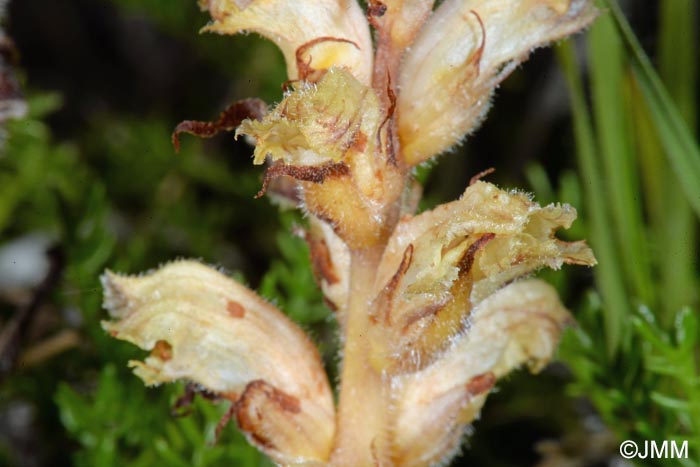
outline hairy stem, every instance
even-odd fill
[[[374,368],[369,361],[371,343],[368,337],[371,300],[369,292],[373,286],[376,272],[383,248],[376,247],[370,250],[354,251],[352,257],[350,295],[348,309],[346,333],[344,337],[343,362],[337,423],[338,430],[330,465],[335,466],[347,466],[374,465],[381,462],[382,458],[384,434],[387,426],[387,407],[389,403],[389,390],[380,371]]]

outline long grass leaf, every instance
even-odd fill
[[[662,284],[661,291],[663,297],[661,310],[664,314],[664,324],[668,325],[678,309],[697,300],[697,290],[695,271],[698,249],[698,224],[682,189],[678,184],[671,170],[656,172],[663,185],[662,201],[665,206],[674,206],[666,210],[665,217],[660,225],[653,225],[653,229],[660,234],[657,243],[670,249],[672,254],[662,254],[659,259]],[[659,2],[660,13],[658,57],[659,73],[679,111],[690,128],[697,128],[698,84],[698,52],[697,41],[698,30],[697,17],[698,2],[694,0],[676,0]]]
[[[660,15],[659,30],[658,63],[660,75],[677,107],[686,122],[691,129],[696,128],[698,111],[698,48],[698,0],[669,0],[659,2]]]
[[[619,7],[614,0],[605,0],[609,8],[624,41],[631,53],[633,69],[641,90],[645,97],[660,138],[678,180],[682,187],[688,201],[692,206],[697,216],[700,217],[700,153],[700,149],[691,131],[673,102],[669,94],[637,39]]]
[[[617,353],[626,331],[626,323],[630,308],[619,267],[619,261],[611,233],[610,224],[606,208],[607,202],[601,177],[594,133],[585,100],[583,87],[571,44],[567,41],[556,49],[569,86],[573,115],[578,164],[580,168],[585,202],[585,211],[590,227],[590,239],[599,262],[595,270],[597,284],[603,298],[604,320],[608,355],[612,357]]]
[[[625,78],[625,53],[612,19],[607,15],[599,18],[588,34],[588,60],[590,68],[591,88],[595,126],[601,153],[604,187],[609,199],[613,229],[626,281],[634,298],[654,308],[653,288],[642,214],[637,165],[632,151],[630,114],[626,106],[625,98],[627,82]]]

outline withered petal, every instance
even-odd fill
[[[359,139],[367,140],[362,153],[368,150],[367,144],[374,145],[381,114],[378,101],[372,90],[361,83],[349,73],[341,69],[334,68],[329,70],[316,85],[301,83],[294,91],[287,94],[277,107],[260,121],[246,120],[235,133],[249,135],[257,141],[254,160],[254,164],[262,164],[268,154],[273,161],[281,160],[290,165],[316,165],[329,162],[340,162],[349,150],[353,149]]]
[[[217,120],[212,122],[188,120],[179,123],[174,130],[171,137],[175,152],[179,152],[180,148],[180,144],[179,137],[181,133],[188,133],[203,138],[209,138],[214,136],[223,131],[233,131],[246,119],[252,119],[257,120],[261,118],[265,115],[267,107],[263,100],[255,98],[250,98],[233,103],[222,112]]]

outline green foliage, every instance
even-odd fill
[[[700,376],[697,285],[700,281],[697,251],[697,211],[700,152],[697,139],[692,135],[698,106],[684,99],[697,89],[697,62],[687,59],[693,49],[692,2],[669,2],[662,10],[660,41],[665,84],[659,78],[616,4],[612,2],[590,30],[587,41],[590,84],[590,107],[571,45],[563,44],[557,51],[569,85],[578,160],[583,195],[583,226],[600,263],[594,270],[597,292],[591,292],[576,316],[581,326],[565,338],[560,354],[573,370],[572,394],[589,397],[606,422],[620,439],[689,441],[690,459],[645,460],[645,465],[700,465],[700,414],[698,407]],[[529,177],[533,186],[546,195],[552,191],[542,174],[533,169]],[[688,34],[680,37],[675,25]],[[666,88],[676,90],[673,98]]]
[[[46,214],[55,212],[55,193],[68,198],[75,197],[78,190],[58,174],[73,170],[80,171],[75,148],[69,145],[58,145],[51,142],[49,129],[42,119],[61,105],[60,97],[54,94],[36,95],[29,102],[29,114],[25,119],[8,121],[6,129],[7,139],[4,143],[4,157],[0,158],[0,232],[4,233],[10,230],[20,231],[29,230],[39,225],[47,226],[55,231],[60,228],[56,216],[47,223]],[[33,210],[27,210],[27,206],[33,206]]]
[[[577,314],[581,326],[569,333],[562,344],[561,351],[577,379],[569,387],[572,395],[589,397],[605,421],[616,433],[620,441],[628,439],[641,443],[647,440],[674,440],[680,443],[688,441],[689,459],[646,460],[654,465],[667,465],[698,466],[700,457],[700,377],[697,370],[697,352],[700,334],[698,328],[697,313],[688,308],[678,311],[674,328],[666,331],[658,324],[651,310],[642,306],[630,320],[632,336],[630,350],[611,362],[599,349],[607,344],[602,337],[599,314],[604,313],[599,295],[591,292],[585,305]]]
[[[293,213],[287,211],[283,217],[285,227],[276,237],[279,254],[278,258],[273,260],[259,287],[258,291],[262,296],[271,300],[297,322],[308,325],[320,322],[330,317],[329,310],[323,303],[323,296],[315,281],[309,262],[309,253],[308,246],[302,238],[293,234],[296,217]]]
[[[177,417],[171,414],[177,393],[184,391],[181,385],[146,392],[140,381],[133,377],[122,378],[112,364],[102,369],[95,389],[87,395],[78,393],[65,383],[60,385],[55,397],[60,410],[61,421],[69,432],[80,442],[82,449],[76,454],[75,466],[143,466],[164,465],[176,467],[199,467],[236,465],[264,467],[272,465],[260,454],[248,446],[240,433],[230,427],[223,430],[220,439],[215,441],[216,427],[227,408],[225,403],[215,405],[197,396],[188,416]]]
[[[700,148],[691,128],[688,123],[692,124],[694,119],[689,115],[694,115],[692,94],[693,84],[693,77],[697,78],[697,64],[687,60],[688,54],[692,54],[693,46],[692,26],[688,27],[688,22],[693,20],[693,3],[685,3],[685,9],[681,8],[664,12],[679,22],[665,24],[667,35],[673,34],[677,24],[685,25],[689,32],[685,38],[681,37],[683,45],[674,43],[671,50],[665,50],[667,57],[673,56],[680,64],[677,68],[685,67],[678,75],[691,79],[683,83],[682,89],[689,89],[679,94],[679,98],[691,97],[688,101],[683,100],[683,107],[690,119],[687,123],[649,60],[614,0],[610,0],[607,4],[610,8],[614,19],[622,37],[630,51],[632,67],[657,129],[659,136],[676,176],[684,191],[688,202],[693,206],[697,216],[700,216],[700,187],[697,182],[700,178]],[[678,48],[682,53],[676,54]]]

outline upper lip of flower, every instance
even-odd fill
[[[345,67],[352,72],[359,81],[369,85],[372,68],[372,45],[368,24],[361,9],[355,0],[200,0],[200,8],[210,11],[213,21],[203,30],[226,34],[232,34],[247,31],[257,32],[274,42],[282,51],[286,60],[289,80],[302,79],[309,69],[326,69],[332,66]]]

